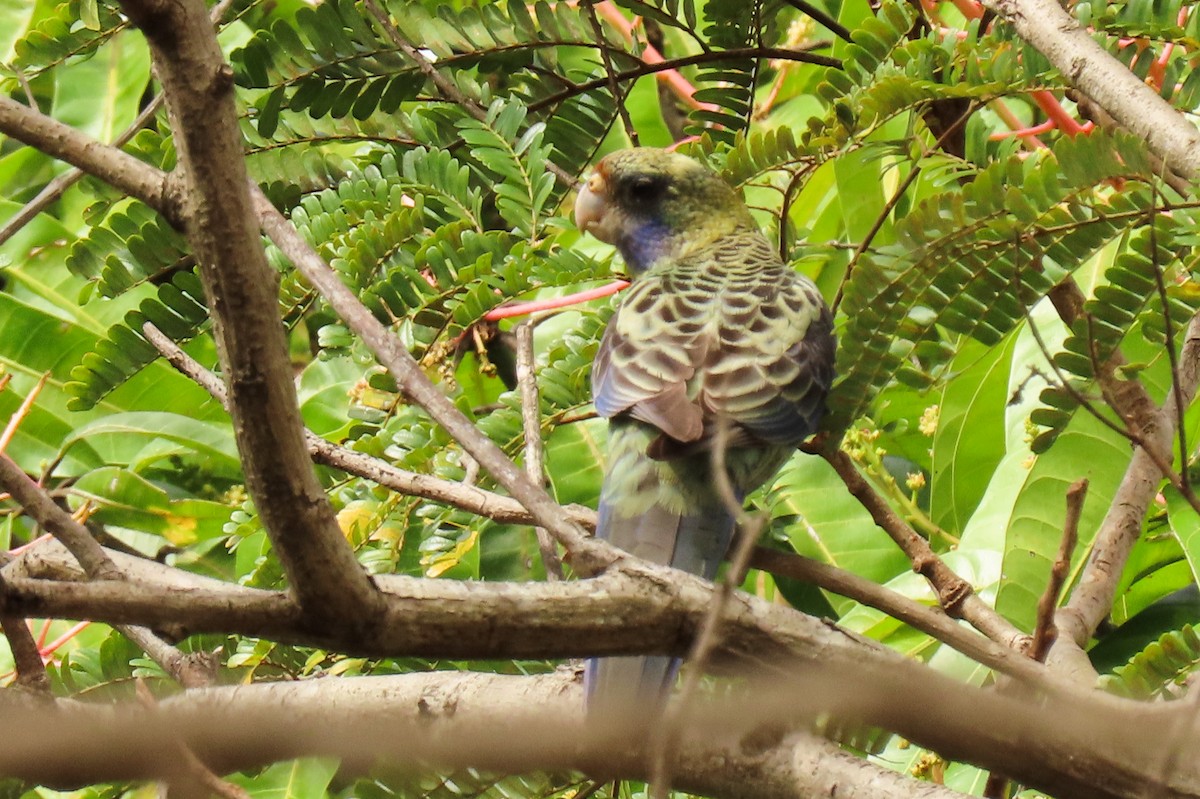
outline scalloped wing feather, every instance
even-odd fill
[[[780,261],[765,238],[756,231],[745,230],[694,250],[678,262],[661,264],[635,282],[608,326],[593,369],[593,388],[597,413],[609,418],[625,413],[655,426],[676,443],[693,444],[687,451],[703,448],[714,432],[716,419],[725,417],[735,424],[733,447],[758,441],[795,446],[816,429],[833,375],[832,319],[815,286]],[[668,445],[656,449],[664,457],[684,452]]]

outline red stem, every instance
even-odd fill
[[[542,299],[497,307],[483,316],[485,320],[491,321],[525,315],[546,310],[550,310],[574,305],[614,294],[628,286],[630,282],[622,280],[616,280],[606,285],[560,297]]]

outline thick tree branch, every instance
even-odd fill
[[[50,541],[27,552],[1,571],[0,613],[92,620],[149,627],[178,636],[218,631],[380,657],[404,655],[463,658],[533,658],[645,653],[684,654],[710,605],[715,588],[709,583],[678,571],[631,561],[595,580],[549,583],[477,583],[392,576],[378,577],[385,608],[380,626],[368,631],[312,628],[294,601],[285,593],[248,588],[184,572],[159,563],[113,552],[112,558],[126,576],[124,583],[88,582],[60,546]],[[739,592],[726,605],[715,649],[722,660],[750,664],[794,659],[882,657],[886,663],[901,660],[888,649],[781,606]]]
[[[211,771],[184,743],[177,739],[172,742],[177,756],[177,761],[173,774],[167,778],[167,799],[207,799],[212,795],[226,799],[252,799],[251,795],[240,787],[223,780]],[[142,679],[136,678],[136,695],[142,706],[151,711],[157,709],[159,703]]]
[[[1119,124],[1145,141],[1149,150],[1159,157],[1172,169],[1193,181],[1200,179],[1200,131],[1154,89],[1104,50],[1086,30],[1055,0],[984,0],[984,5],[1011,24],[1019,36],[1039,50],[1070,83],[1108,112]]]
[[[171,740],[181,734],[189,747],[217,770],[230,770],[303,755],[337,755],[351,774],[385,758],[397,764],[435,764],[441,768],[471,767],[508,773],[539,769],[578,769],[597,776],[644,778],[648,767],[644,741],[649,731],[643,714],[600,729],[579,712],[583,697],[572,675],[527,676],[436,673],[261,684],[191,691],[163,702],[153,715],[138,707],[78,705],[50,714],[0,700],[6,719],[24,732],[0,751],[0,772],[60,783],[154,777],[174,766]],[[1178,799],[1200,797],[1200,768],[1194,760],[1182,760],[1170,774],[1160,773],[1160,754],[1186,705],[1143,705],[1098,693],[1030,699],[959,684],[916,663],[901,660],[894,666],[817,662],[790,677],[759,681],[698,707],[670,765],[676,788],[726,797],[875,796],[955,796],[942,788],[914,782],[843,754],[805,735],[788,734],[822,715],[884,726],[943,754],[1012,774],[1015,779],[1055,795],[1109,799],[1149,795]],[[1184,730],[1184,752],[1200,745],[1196,731]]]
[[[382,602],[339,529],[331,505],[315,475],[306,450],[283,326],[278,315],[277,277],[268,264],[255,225],[233,95],[233,71],[224,60],[204,3],[198,0],[170,3],[130,0],[122,6],[146,36],[169,107],[182,176],[186,186],[180,210],[181,225],[199,261],[228,390],[235,435],[245,472],[246,484],[299,601],[313,624],[361,627],[376,623]]]
[[[436,763],[445,768],[486,767],[504,774],[541,768],[580,768],[602,774],[645,774],[641,754],[627,743],[617,746],[588,734],[578,709],[581,698],[572,680],[564,675],[529,677],[437,672],[429,674],[265,684],[193,692],[161,702],[154,713],[131,707],[111,709],[79,707],[51,718],[13,706],[14,720],[31,723],[34,743],[56,733],[80,749],[75,762],[57,745],[21,760],[15,772],[58,784],[70,784],[95,768],[112,777],[161,777],[175,774],[179,732],[209,762],[229,770],[307,754],[343,756],[343,773],[363,772],[380,757],[402,764]],[[710,795],[786,799],[832,794],[851,799],[953,799],[959,795],[940,786],[924,784],[843,753],[827,742],[803,733],[740,744],[732,734],[708,741],[690,739],[673,758],[678,787]],[[19,759],[0,752],[0,770],[16,764]],[[30,755],[35,747],[20,746],[20,755]]]

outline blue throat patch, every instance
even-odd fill
[[[628,268],[636,273],[645,271],[666,252],[671,231],[665,223],[657,220],[645,220],[617,244]]]

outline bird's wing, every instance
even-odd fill
[[[670,285],[670,275],[648,275],[633,285],[606,331],[593,368],[593,390],[597,413],[608,418],[624,413],[655,426],[673,441],[691,445],[687,450],[703,449],[719,418],[732,422],[730,447],[758,441],[794,446],[816,430],[824,408],[823,401],[833,379],[834,342],[831,316],[814,284],[775,259],[765,259],[760,268],[745,270],[719,287]],[[761,256],[766,241],[757,236],[743,248],[723,248],[718,254]],[[681,454],[685,451],[663,441],[662,457]]]
[[[759,279],[731,289],[720,305],[719,347],[710,348],[700,369],[701,379],[697,400],[707,417],[728,419],[757,439],[775,444],[796,445],[815,431],[824,408],[822,403],[834,377],[834,342],[831,316],[813,283],[781,264],[779,269],[769,269],[757,274]]]
[[[647,276],[634,283],[607,327],[593,366],[593,395],[597,414],[609,418],[627,412],[634,418],[651,424],[676,441],[691,442],[700,438],[704,429],[703,410],[688,397],[688,384],[706,353],[706,345],[698,325],[680,324],[674,294],[664,290],[660,276]]]

